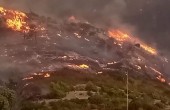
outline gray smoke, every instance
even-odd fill
[[[129,31],[133,34],[140,37],[146,41],[159,48],[162,48],[166,50],[169,50],[169,31],[170,27],[168,23],[170,17],[169,10],[170,1],[156,0],[99,0],[46,0],[0,0],[0,4],[3,6],[7,7],[21,10],[26,11],[30,11],[30,10],[41,15],[52,16],[57,19],[57,18],[61,18],[66,17],[73,15],[87,20],[90,22],[104,25],[108,27],[115,27],[122,28],[127,31]]]
[[[132,35],[137,36],[144,40],[150,44],[164,51],[168,55],[170,48],[170,42],[169,44],[170,36],[169,38],[170,31],[169,33],[170,27],[169,23],[170,15],[170,1],[158,0],[0,0],[0,5],[4,6],[4,7],[16,9],[28,12],[32,11],[40,15],[49,16],[55,18],[56,20],[66,18],[73,15],[79,18],[84,19],[94,24],[96,24],[104,26],[108,28],[110,27],[119,28],[131,33]]]

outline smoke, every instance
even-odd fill
[[[27,12],[32,11],[40,15],[49,16],[55,18],[56,20],[59,19],[67,18],[73,15],[74,16],[79,19],[87,20],[87,21],[96,25],[101,26],[107,28],[111,28],[109,27],[116,28],[120,28],[126,31],[130,31],[130,33],[134,33],[135,35],[135,27],[132,25],[125,22],[124,23],[122,17],[126,14],[127,10],[127,4],[126,0],[79,0],[35,0],[37,1],[31,0],[1,0],[0,3],[2,5],[8,8],[11,8],[20,10],[27,11]]]
[[[0,0],[0,4],[3,6],[16,9],[17,9],[29,12],[30,10],[41,15],[50,16],[56,18],[54,19],[68,17],[72,15],[73,15],[80,18],[86,19],[86,20],[95,24],[102,25],[109,27],[123,28],[124,30],[129,31],[135,35],[140,37],[149,43],[153,44],[151,45],[156,45],[157,47],[162,49],[169,50],[169,31],[170,27],[168,23],[170,16],[168,9],[169,10],[170,1],[165,2],[161,0],[107,0],[53,0]]]
[[[6,7],[13,8],[25,11],[30,11],[30,10],[41,15],[44,15],[58,17],[64,17],[74,15],[74,16],[78,16],[91,21],[95,22],[96,21],[104,22],[108,21],[110,25],[110,21],[117,20],[121,21],[120,20],[121,16],[125,11],[126,7],[126,4],[124,0],[99,0],[101,1],[95,0],[49,0],[35,0],[37,1],[29,0],[3,0],[5,1],[1,1],[0,4],[1,4]]]
[[[154,46],[155,46],[160,49],[166,51],[167,56],[168,54],[170,49],[169,36],[170,25],[168,23],[170,16],[169,11],[170,1],[163,2],[165,1],[162,0],[0,0],[0,5],[9,8],[16,9],[28,12],[32,11],[40,15],[52,17],[56,19],[56,20],[66,18],[73,15],[77,17],[77,18],[84,19],[94,24],[95,24],[109,28],[109,27],[118,28],[119,28],[143,39],[147,42]],[[3,60],[0,64],[0,66],[3,62],[7,62]],[[9,67],[8,63],[7,66],[5,67]],[[21,71],[23,70],[18,70]]]

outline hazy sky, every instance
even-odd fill
[[[134,35],[136,35],[141,38],[155,46],[170,51],[170,22],[169,24],[170,18],[170,0],[0,0],[0,5],[1,5],[12,8],[16,8],[22,10],[31,10],[42,15],[52,16],[59,17],[63,17],[73,15],[81,17],[86,19],[91,22],[96,23],[103,24],[107,26],[119,27],[124,27],[128,30],[132,31]]]

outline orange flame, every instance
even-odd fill
[[[130,39],[129,35],[126,34],[118,30],[112,30],[108,31],[109,36],[117,40],[117,41],[121,41],[122,42],[127,40]]]
[[[13,29],[11,30],[22,32],[26,32],[26,31],[28,32],[30,28],[29,27],[26,21],[27,17],[28,18],[26,14],[22,12],[13,10],[9,10],[5,9],[2,7],[0,7],[0,16],[5,19],[5,23],[7,27],[8,28]]]
[[[124,33],[119,30],[114,30],[112,29],[108,31],[108,33],[109,37],[113,38],[118,41],[121,42],[126,42],[124,41],[133,42],[131,43],[135,42],[139,42],[141,44],[141,48],[148,52],[149,53],[155,55],[157,55],[157,53],[156,49],[153,48],[147,45],[143,42],[138,39],[128,35],[129,34]]]
[[[166,81],[163,77],[159,76],[157,78],[160,82],[165,83]]]
[[[157,53],[156,49],[153,48],[148,46],[145,44],[141,44],[141,47],[146,51],[152,54],[156,55]]]
[[[83,69],[88,69],[90,67],[88,65],[84,64],[78,66]]]
[[[50,77],[51,75],[48,73],[47,73],[43,76],[46,78]]]

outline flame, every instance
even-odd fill
[[[167,81],[165,79],[160,76],[158,76],[157,79],[162,82],[165,83]]]
[[[156,55],[157,53],[156,49],[155,49],[144,44],[141,44],[141,48],[142,48],[146,51],[152,54]]]
[[[83,69],[88,69],[90,67],[87,65],[83,64],[78,66]]]
[[[47,73],[43,76],[46,78],[50,77],[50,75],[51,74]]]
[[[23,80],[30,80],[34,78],[32,77],[27,77],[25,78],[21,79]]]
[[[141,66],[137,65],[134,66],[139,70],[143,69],[142,68]]]
[[[130,39],[129,35],[126,34],[118,30],[112,30],[108,31],[109,36],[117,40],[117,41],[121,41],[122,42],[127,40]]]
[[[166,82],[165,78],[162,77],[162,73],[157,70],[154,68],[150,67],[151,70],[158,74],[159,75],[155,78],[157,79],[161,82],[164,82],[162,83]]]
[[[69,64],[68,67],[76,69],[89,69],[89,66],[85,64],[77,65],[71,64],[73,65]]]
[[[137,42],[141,44],[141,48],[145,50],[147,52],[154,55],[157,55],[157,50],[149,46],[140,40],[134,37],[130,36],[129,35],[125,33],[120,31],[121,30],[116,30],[110,29],[108,32],[109,37],[113,38],[119,42],[122,43],[126,41],[131,42],[132,43]]]
[[[28,32],[30,28],[27,23],[26,20],[28,18],[26,14],[22,12],[14,10],[9,10],[5,9],[2,7],[0,7],[0,15],[3,19],[4,17],[5,23],[5,24],[7,27],[8,28],[9,28],[15,31],[24,32]]]
[[[154,68],[150,67],[151,70],[160,75],[161,75],[163,74]]]

